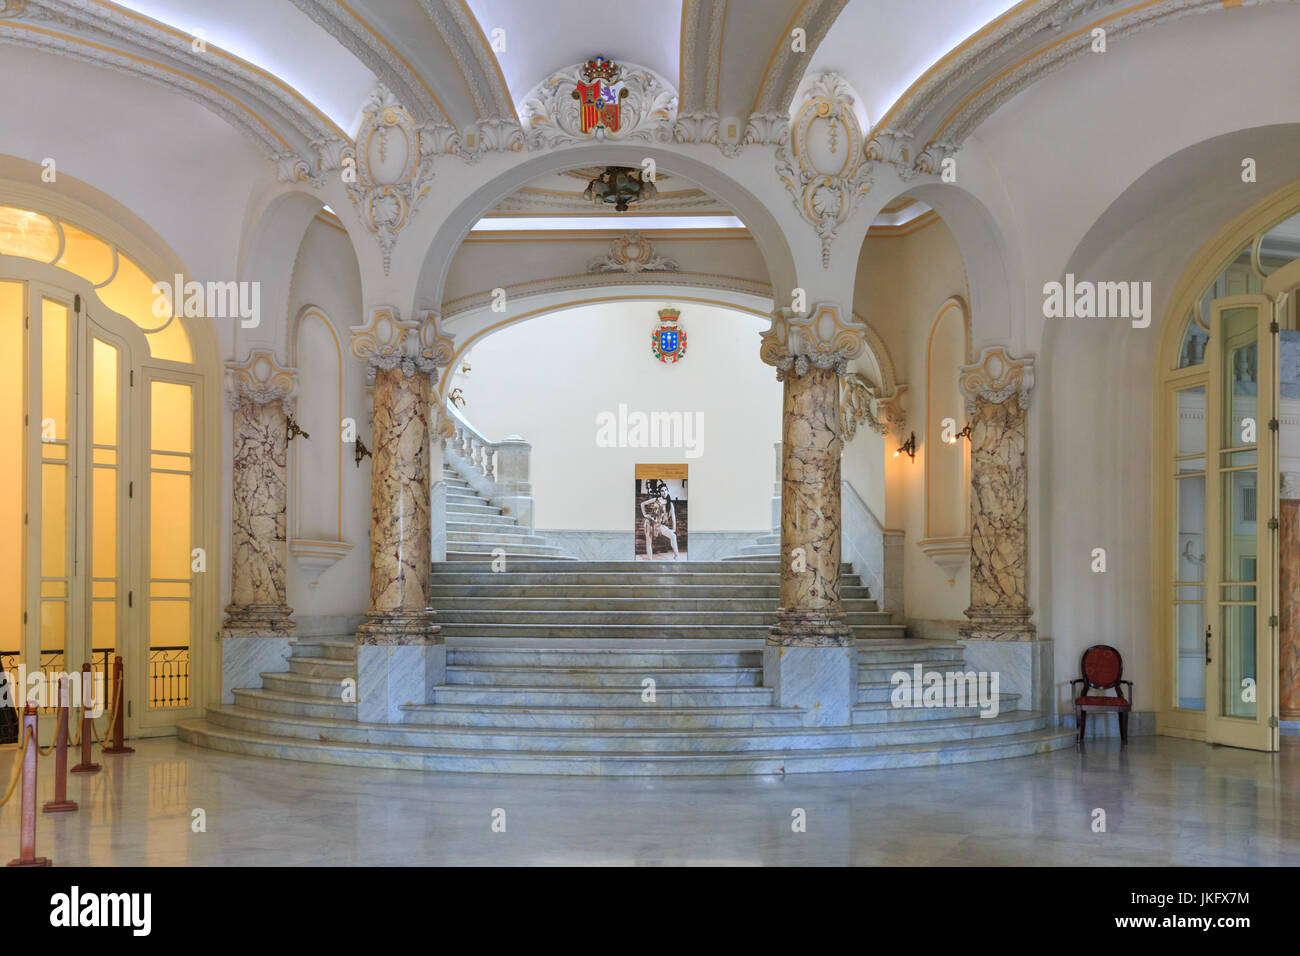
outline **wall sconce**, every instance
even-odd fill
[[[915,436],[913,431],[909,436],[908,440],[893,453],[893,457],[897,458],[902,453],[906,453],[914,462],[916,450]]]
[[[300,428],[293,416],[286,413],[286,446],[299,435],[305,439],[309,439],[311,435]]]
[[[947,443],[950,444],[956,444],[960,438],[964,438],[969,441],[971,439],[972,427],[970,423],[968,422],[963,429],[955,434]]]
[[[365,457],[373,457],[371,452],[358,435],[355,442],[355,463],[358,468]]]

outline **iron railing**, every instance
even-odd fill
[[[190,701],[190,658],[188,646],[164,646],[151,648],[149,658],[149,705],[156,708],[189,706]],[[92,648],[92,671],[102,676],[103,687],[110,690],[112,679],[112,658],[115,648]],[[63,651],[42,649],[40,670],[46,674],[65,671]],[[14,674],[22,655],[19,650],[0,650],[0,668],[7,674]],[[11,688],[11,694],[15,704],[22,696],[19,688]],[[41,712],[52,712],[54,707],[45,707]]]

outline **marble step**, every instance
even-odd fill
[[[448,518],[462,520],[499,519],[513,523],[513,519],[503,514],[500,508],[481,501],[473,502],[454,502],[449,500],[446,505],[446,513]]]
[[[575,688],[604,687],[634,688],[639,694],[646,679],[654,680],[656,686],[687,687],[757,687],[762,685],[763,670],[761,666],[679,666],[667,667],[610,665],[602,662],[595,666],[559,665],[527,665],[523,666],[466,664],[449,665],[447,669],[447,684],[458,686]]]
[[[981,712],[977,701],[966,706],[936,707],[895,707],[889,698],[872,697],[866,700],[860,699],[854,706],[855,716],[854,723],[866,723],[876,719],[886,721],[895,720],[932,719],[925,715],[935,712],[942,712],[948,716],[978,716]],[[1020,695],[1009,693],[999,693],[999,712],[1019,709]],[[860,709],[863,714],[862,720],[857,719],[857,713]],[[876,713],[877,710],[890,712],[884,716]]]
[[[527,541],[506,540],[504,535],[481,535],[482,540],[461,540],[469,536],[461,534],[454,537],[448,534],[448,554],[455,552],[459,554],[474,555],[474,560],[491,560],[493,549],[504,548],[508,556],[516,555],[530,559],[561,555],[561,549],[555,546]]]
[[[291,673],[315,677],[329,677],[338,680],[356,677],[356,658],[346,659],[291,655],[287,659]]]
[[[690,584],[678,585],[669,590],[659,585],[643,584],[626,585],[568,584],[541,583],[535,584],[520,584],[503,572],[481,584],[433,584],[430,593],[433,597],[471,600],[518,599],[596,600],[603,602],[634,601],[670,601],[675,607],[682,602],[762,601],[774,607],[779,599],[779,587],[775,585],[712,585]],[[845,603],[857,602],[859,610],[877,610],[868,588],[844,588],[841,595]]]
[[[490,563],[480,560],[464,568],[444,562],[434,562],[431,586],[502,585],[528,585],[558,588],[568,585],[589,586],[596,585],[625,590],[638,587],[651,587],[660,591],[699,586],[753,586],[779,588],[779,578],[774,574],[747,572],[661,570],[632,577],[616,572],[589,571],[573,567],[582,563],[575,560],[568,561],[562,566],[548,569],[532,560],[511,562],[506,570],[493,572]],[[857,596],[870,591],[855,579],[844,586]]]
[[[727,605],[717,605],[711,610],[681,610],[671,607],[659,610],[555,610],[537,607],[521,609],[459,608],[444,606],[437,607],[439,622],[445,624],[496,624],[512,626],[524,625],[582,627],[601,625],[632,626],[770,626],[777,622],[777,608],[773,607],[756,610],[739,610]],[[845,621],[851,626],[892,626],[889,614],[877,611],[863,612],[853,611],[845,613]]]
[[[595,648],[516,645],[506,647],[448,646],[447,657],[448,666],[511,667],[546,666],[561,667],[591,667],[595,666],[672,668],[677,667],[762,667],[762,650],[684,649],[664,650],[660,649],[638,650],[635,644],[625,643],[621,647]]]
[[[737,752],[697,751],[651,754],[636,752],[501,751],[403,747],[377,747],[363,743],[342,743],[273,736],[249,730],[234,730],[204,719],[179,722],[177,735],[186,742],[232,753],[333,764],[435,771],[600,775],[754,774],[769,775],[799,772],[856,771],[894,767],[939,765],[1027,755],[1073,746],[1073,731],[1042,730],[977,739],[853,748]]]
[[[525,530],[518,525],[508,516],[501,514],[481,514],[473,515],[448,512],[446,526],[446,530],[469,530],[507,528]]]
[[[298,657],[325,658],[348,661],[355,664],[356,658],[356,639],[340,639],[318,640],[300,638],[291,642],[293,655]]]
[[[771,625],[681,624],[646,624],[642,625],[602,624],[537,624],[463,623],[440,618],[444,637],[551,638],[716,639],[766,639]],[[854,637],[861,640],[878,639],[900,639],[905,637],[905,627],[901,625],[874,624],[870,625],[849,625]]]
[[[489,528],[485,527],[480,530],[453,530],[449,524],[445,539],[449,542],[461,542],[499,544],[507,544],[512,548],[518,550],[525,548],[541,546],[559,549],[547,544],[547,539],[531,533],[527,528],[514,525]]]
[[[615,574],[630,577],[646,575],[675,574],[683,575],[713,573],[766,575],[779,582],[780,564],[778,560],[712,561],[602,561],[576,560],[570,569],[573,573]],[[848,563],[841,565],[841,581],[846,577],[858,578]],[[525,565],[512,570],[523,572],[537,570]],[[482,570],[490,570],[490,562],[485,562]]]
[[[432,689],[432,703],[471,704],[550,707],[633,707],[639,705],[647,707],[710,707],[771,705],[772,692],[771,688],[718,686],[710,687],[657,686],[655,693],[657,702],[642,704],[642,687],[594,687],[578,688],[536,685],[512,686],[483,686],[444,684]]]
[[[237,705],[250,709],[277,713],[355,721],[357,712],[356,703],[286,692],[279,692],[266,689],[236,689],[231,692]]]
[[[776,613],[775,598],[696,597],[682,597],[656,589],[656,595],[640,597],[619,597],[604,595],[556,596],[548,589],[540,588],[528,595],[486,596],[454,588],[436,588],[431,595],[436,609],[441,613],[453,610],[468,610],[486,612],[531,611],[566,612],[606,611],[611,612],[692,612],[739,611],[755,613]],[[843,599],[844,612],[879,614],[875,601],[868,599]]]
[[[807,727],[686,729],[668,728],[555,729],[504,727],[464,727],[436,724],[374,724],[272,715],[233,707],[209,708],[205,718],[216,726],[280,737],[347,743],[364,743],[379,747],[394,746],[464,750],[669,753],[698,751],[731,752],[778,750],[797,751],[815,748],[858,748],[981,739],[1045,729],[1049,721],[1044,715],[1020,712],[982,720],[937,720],[923,724],[868,727],[827,728]]]
[[[796,708],[778,708],[768,704],[741,706],[733,705],[718,707],[668,707],[639,703],[625,707],[603,706],[532,706],[473,704],[407,704],[400,707],[406,724],[468,727],[560,729],[743,729],[759,727],[803,727],[803,713]]]
[[[914,675],[913,667],[920,663],[924,672],[935,671],[945,673],[952,671],[966,672],[968,669],[962,660],[944,656],[925,657],[920,655],[914,655],[906,660],[890,661],[864,661],[860,658],[858,664],[858,683],[890,683],[894,675],[900,672],[905,673],[910,680]]]
[[[449,548],[446,552],[446,558],[448,562],[481,562],[485,554],[490,554],[494,548],[490,545],[482,545],[458,543],[456,549]],[[513,546],[508,547],[503,544],[498,546],[503,550],[508,560],[515,560],[526,559],[530,561],[543,561],[566,562],[573,560],[570,556],[560,553],[549,554],[521,553]]]
[[[313,697],[328,701],[341,700],[344,687],[343,681],[347,678],[355,678],[355,673],[344,673],[328,676],[314,676],[290,671],[288,672],[261,672],[263,688],[268,691],[286,693],[306,697]]]
[[[889,640],[858,640],[856,646],[859,665],[895,661],[905,657],[909,659],[917,658],[936,663],[961,665],[964,648],[959,644],[913,638],[904,638]]]

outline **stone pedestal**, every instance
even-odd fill
[[[840,565],[841,559],[839,381],[835,369],[804,365],[778,370],[778,378],[784,382],[781,494],[781,573],[779,617],[768,638],[764,656],[764,681],[774,692],[774,705],[804,709],[806,722],[817,725],[848,725],[856,695],[856,650],[851,631],[844,621],[840,597]]]
[[[430,505],[431,500],[429,399],[431,380],[429,372],[399,367],[376,369],[374,388],[371,488],[370,552],[371,556],[369,606],[358,636],[362,644],[423,645],[441,641],[429,595],[432,575]]]
[[[233,465],[231,603],[227,606],[223,637],[255,638],[259,637],[282,638],[292,636],[294,629],[286,599],[287,536],[286,531],[287,492],[286,469],[287,433],[286,409],[296,386],[292,370],[278,366],[269,352],[253,352],[246,362],[228,364],[228,399],[233,411]]]
[[[418,642],[396,643],[373,643],[363,635],[358,646],[357,663],[357,715],[361,722],[392,723],[402,722],[404,715],[400,708],[403,704],[428,702],[429,689],[446,682],[446,646],[440,639],[428,638]]]
[[[963,639],[1027,641],[1036,638],[1027,597],[1028,537],[1028,488],[1025,452],[1026,446],[1028,397],[1033,385],[1032,360],[1012,358],[1001,346],[986,349],[977,363],[962,368],[960,381],[971,431],[971,531],[970,554],[971,605],[965,612],[970,623],[958,629]]]

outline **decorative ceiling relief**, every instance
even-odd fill
[[[524,140],[529,150],[592,141],[672,141],[678,94],[669,83],[650,69],[629,64],[623,67],[599,55],[586,63],[572,66],[554,74],[536,87],[525,98],[520,112],[525,127]]]
[[[347,184],[348,192],[366,227],[377,239],[382,250],[385,275],[389,272],[393,247],[401,230],[415,213],[420,203],[428,193],[433,176],[432,164],[436,156],[460,151],[460,137],[455,128],[443,123],[418,125],[390,91],[381,84],[371,94],[366,105],[354,149],[344,152],[356,161],[355,179]]]
[[[382,307],[372,310],[369,321],[351,328],[351,352],[354,357],[368,363],[368,381],[373,382],[375,370],[400,368],[404,376],[411,377],[418,371],[429,373],[435,382],[438,368],[449,365],[453,355],[453,340],[439,331],[437,313],[425,311],[421,318],[403,321],[396,307]]]
[[[803,376],[810,367],[834,369],[840,376],[846,375],[848,362],[862,354],[866,344],[867,326],[851,313],[847,321],[840,318],[840,310],[833,304],[821,303],[812,306],[811,311],[801,315],[788,308],[774,310],[771,327],[761,334],[760,357],[764,363],[776,367],[778,380],[783,380],[790,371]]]
[[[846,83],[835,73],[826,73],[812,84],[790,127],[788,144],[776,148],[777,172],[792,197],[799,212],[815,229],[821,241],[823,266],[829,268],[831,246],[841,225],[849,218],[861,197],[870,190],[872,166],[864,157],[862,132],[853,107],[854,99]]]
[[[657,254],[652,243],[639,232],[632,231],[612,240],[607,254],[591,259],[587,267],[588,273],[606,273],[621,272],[632,275],[644,272],[677,272],[680,266],[676,260]]]

